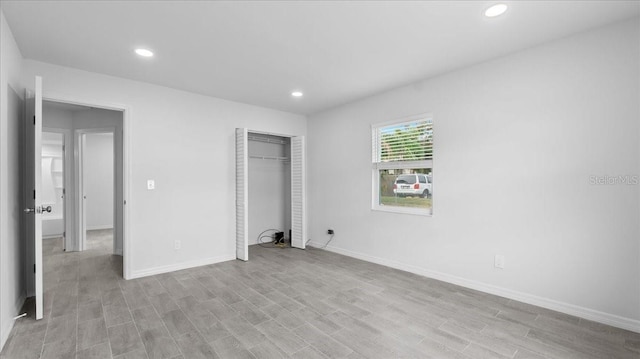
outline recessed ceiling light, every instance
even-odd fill
[[[293,91],[291,94],[291,96],[296,97],[302,97],[303,95],[303,93],[299,91]]]
[[[143,57],[151,57],[155,54],[153,52],[147,49],[139,48],[135,50],[136,54],[137,54]]]
[[[503,14],[507,9],[507,5],[505,4],[496,4],[492,6],[485,10],[484,14],[486,17],[490,17],[490,18],[499,16]]]

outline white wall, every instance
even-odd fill
[[[13,317],[17,315],[25,298],[24,273],[21,269],[21,259],[24,254],[24,246],[20,238],[22,209],[21,204],[21,197],[20,144],[23,103],[22,97],[23,89],[20,83],[21,64],[22,58],[3,13],[0,8],[0,348],[3,347],[14,323]]]
[[[639,161],[640,35],[638,20],[591,31],[371,97],[309,118],[308,126],[310,218],[312,244],[322,245],[329,239],[325,231],[332,227],[337,233],[328,249],[463,285],[620,326],[640,331],[640,272],[639,185],[590,185],[591,175],[640,175]],[[371,211],[371,154],[370,125],[429,111],[434,117],[434,217]],[[495,253],[507,257],[504,271],[492,267]],[[348,174],[348,186],[337,174]]]
[[[86,205],[86,222],[87,230],[100,229],[108,229],[113,228],[114,223],[113,219],[114,201],[114,137],[112,133],[87,133],[85,140],[84,163],[83,167],[84,175],[84,189],[86,196],[85,207]]]
[[[125,262],[130,261],[132,277],[235,258],[235,161],[234,128],[243,127],[258,131],[298,135],[306,135],[306,121],[304,116],[203,96],[153,85],[33,61],[25,59],[22,82],[29,87],[34,76],[42,75],[45,97],[73,97],[89,104],[93,101],[126,106],[130,113],[125,126],[129,136],[128,143],[130,178],[126,210],[129,214],[128,237],[130,252],[125,253]],[[152,191],[146,189],[147,179],[155,179],[156,189]],[[174,250],[175,239],[181,240],[181,250]]]

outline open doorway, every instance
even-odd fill
[[[124,207],[124,168],[123,111],[45,100],[43,104],[43,141],[50,137],[59,140],[62,136],[64,144],[59,155],[63,164],[59,165],[55,160],[51,160],[51,165],[58,167],[51,173],[54,183],[54,192],[56,186],[60,187],[55,194],[60,201],[52,204],[52,220],[47,219],[48,214],[43,216],[43,249],[48,250],[67,253],[91,251],[90,256],[121,256],[112,260],[119,264],[117,272],[123,277]],[[59,245],[53,242],[46,242],[51,239],[62,241]],[[61,165],[63,176],[59,176],[57,172]],[[43,155],[48,146],[43,142]],[[48,161],[43,157],[43,166],[48,165]]]
[[[116,195],[114,166],[115,164],[114,129],[77,129],[76,133],[78,141],[78,156],[79,172],[78,191],[81,195],[81,199],[78,203],[80,207],[79,213],[80,233],[79,251],[96,250],[111,251],[117,255],[122,255],[122,250],[116,241],[114,217],[116,217],[114,204]]]

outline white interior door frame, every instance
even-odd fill
[[[291,138],[291,202],[291,245],[296,248],[305,249],[307,240],[307,219],[306,215],[307,211],[306,202],[306,148],[304,136],[295,136]]]
[[[248,198],[249,193],[248,188],[248,132],[246,128],[237,128],[235,133],[236,163],[235,173],[236,193],[236,258],[244,261],[248,261]]]
[[[27,254],[29,258],[33,253],[33,262],[27,260],[26,274],[33,270],[33,275],[27,275],[28,295],[35,295],[35,320],[42,319],[44,314],[43,302],[43,293],[42,213],[44,209],[41,203],[41,177],[42,163],[41,159],[42,117],[42,78],[36,75],[34,83],[34,91],[25,90],[24,145],[24,151],[25,157],[23,163],[24,179],[25,183],[23,197],[26,217],[23,222],[27,241]],[[29,267],[33,263],[33,268]]]
[[[132,108],[127,105],[102,101],[91,98],[84,98],[80,96],[74,96],[52,92],[48,92],[44,94],[43,99],[47,101],[78,105],[122,112],[122,139],[123,161],[122,167],[123,175],[123,203],[114,203],[114,206],[122,206],[123,210],[122,227],[123,225],[123,236],[122,240],[123,244],[123,275],[124,279],[132,279],[132,262],[130,237],[131,227],[130,215],[131,211],[131,205],[129,201],[131,184],[131,163],[130,159],[131,155],[131,137],[130,139],[132,116]]]
[[[113,217],[115,222],[117,214],[116,203],[117,205],[117,192],[115,188],[116,184],[116,162],[115,133],[116,129],[113,127],[108,127],[104,128],[78,129],[74,131],[76,144],[74,153],[75,159],[76,196],[75,217],[78,223],[77,230],[78,245],[77,247],[80,252],[86,250],[86,230],[87,226],[86,209],[87,211],[84,177],[85,159],[84,155],[86,143],[86,134],[96,134],[109,133],[114,135],[114,141],[112,149],[114,158],[114,167],[111,174],[114,176],[113,187],[114,185],[113,194]],[[114,253],[116,248],[115,242],[116,242],[115,228],[114,227],[113,246]]]
[[[68,191],[72,189],[72,182],[71,167],[73,156],[73,152],[68,150],[71,148],[70,140],[71,142],[72,131],[69,129],[64,129],[43,127],[43,132],[58,133],[63,135],[63,187],[63,196],[64,200],[63,209],[64,236],[63,245],[63,250],[67,251],[67,248],[73,248],[73,244],[75,239],[75,231],[70,230],[73,226],[74,207],[68,203]]]

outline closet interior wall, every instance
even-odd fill
[[[249,206],[249,219],[248,224],[250,245],[257,244],[259,234],[266,230],[277,230],[285,232],[285,238],[289,239],[289,229],[291,229],[291,177],[290,138],[248,132],[248,153],[249,157],[248,176]],[[263,238],[262,241],[268,242],[271,238]],[[270,231],[265,234],[272,235],[276,231]]]

